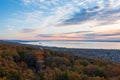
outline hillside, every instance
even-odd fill
[[[66,52],[58,51],[47,49],[41,49],[40,51],[38,46],[23,45],[15,43],[9,43],[1,41],[0,42],[0,80],[120,80],[120,65],[115,63],[109,62],[107,61],[94,58],[95,59],[83,57],[72,54]]]

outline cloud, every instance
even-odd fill
[[[57,4],[58,0],[22,0],[24,4],[28,5],[32,5],[30,4],[39,6],[41,5],[38,5],[42,3],[44,5],[45,4],[49,5],[53,4]],[[33,4],[33,3],[34,3],[35,4]]]
[[[16,18],[13,19],[16,19],[11,22],[17,23],[16,21],[20,22],[22,24],[20,25],[25,24],[29,24],[33,25],[34,24],[32,23],[37,24],[33,26],[37,26],[42,25],[39,27],[46,27],[55,26],[63,23],[63,22],[71,17],[72,17],[73,14],[79,11],[79,8],[80,6],[85,4],[85,2],[89,2],[91,0],[79,1],[77,4],[75,0],[70,1],[68,0],[64,1],[64,0],[63,1],[55,0],[22,0],[25,5],[27,5],[26,7],[32,6],[32,7],[31,11],[27,12],[24,12],[18,13]],[[35,6],[35,10],[34,8]],[[9,21],[11,21],[10,19]]]
[[[36,36],[38,38],[42,40],[80,40],[84,38],[81,36],[74,36],[66,34],[40,34]]]
[[[40,34],[35,37],[37,37],[48,38],[54,37],[54,35],[50,34]]]
[[[108,36],[119,36],[120,34],[120,32],[116,32],[118,33],[108,34],[97,34],[95,33],[89,34],[84,35],[90,37],[95,37]]]
[[[54,39],[58,39],[59,37],[59,39],[74,40],[82,40],[80,39],[85,40],[100,40],[98,39],[103,40],[116,39],[120,39],[120,30],[109,30],[107,31],[99,32],[85,31],[72,32],[68,33],[63,33],[49,34],[40,34],[35,37],[37,37],[45,39],[51,39],[49,40]]]
[[[98,21],[98,25],[95,26],[105,25],[113,23],[118,20],[119,20],[120,16],[120,6],[119,2],[117,5],[116,2],[116,1],[112,0],[103,1],[105,0],[97,1],[96,3],[96,0],[92,0],[94,1],[88,3],[88,5],[89,5],[93,3],[94,3],[93,6],[89,7],[85,8],[87,7],[82,7],[82,9],[78,12],[73,15],[73,17],[65,21],[63,25],[65,24],[66,25],[75,24],[79,24],[87,22],[87,21],[96,20]],[[120,0],[116,0],[118,1],[117,2],[120,1]]]
[[[89,33],[93,31],[76,31],[78,32],[74,32],[64,33],[62,34],[73,34],[84,33]]]
[[[83,23],[87,21],[96,20],[98,20],[98,25],[102,25],[110,23],[112,23],[120,18],[119,13],[120,15],[120,6],[119,2],[120,0],[99,0],[101,1],[95,0],[83,0],[85,1],[79,0],[70,0],[72,1],[66,0],[60,0],[62,1],[56,0],[22,0],[22,1],[25,5],[32,6],[33,9],[31,11],[18,14],[21,17],[17,17],[14,21],[14,22],[18,21],[22,23],[23,24],[29,24],[35,26],[46,27],[51,27],[61,25],[82,24],[80,23]],[[116,3],[117,2],[119,3]]]
[[[107,39],[108,37],[108,39],[112,37],[118,37],[119,36],[120,38],[120,30],[111,30],[107,31],[99,32],[88,33],[90,34],[86,34],[82,35],[86,38],[84,39],[91,39],[89,38],[93,39],[91,38],[96,39],[101,39],[99,38],[103,39]],[[120,39],[119,37],[118,39]]]
[[[34,0],[32,0],[23,0],[24,4],[26,5],[32,3],[30,2]]]
[[[16,28],[13,26],[9,26],[11,25],[7,26],[7,29],[8,31],[12,31]]]
[[[7,22],[10,23],[7,25],[10,25],[17,26],[16,29],[21,33],[30,33],[35,37],[42,38],[57,38],[64,39],[62,38],[68,39],[66,38],[73,39],[71,38],[78,39],[93,39],[96,37],[109,37],[114,35],[115,36],[119,35],[119,33],[114,34],[112,33],[99,34],[98,32],[100,28],[94,28],[97,27],[102,27],[101,31],[102,30],[106,30],[110,28],[113,29],[113,26],[115,26],[114,29],[118,29],[120,24],[116,23],[119,19],[120,21],[120,0],[78,0],[21,0],[25,10],[22,10],[14,14]],[[112,25],[114,24],[119,24],[117,25]],[[108,27],[109,28],[104,28],[104,27]],[[20,26],[22,26],[23,27],[17,27]],[[39,30],[43,29],[42,30],[42,31]],[[36,33],[34,34],[32,34],[32,33]],[[109,26],[111,25],[112,27]]]
[[[93,31],[79,31],[75,32],[71,32],[65,33],[61,33],[47,34],[39,34],[35,37],[45,39],[51,39],[49,40],[53,39],[51,40],[57,39],[61,39],[62,40],[63,39],[68,40],[66,39],[70,40],[68,39],[73,40],[74,39],[75,41],[75,39],[79,40],[84,38],[83,34],[91,33]]]
[[[32,29],[28,28],[24,28],[20,31],[23,33],[32,33],[38,30],[36,29]]]

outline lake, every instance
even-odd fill
[[[32,42],[28,41],[30,42],[21,42],[19,43],[26,44],[39,45],[43,46],[56,47],[60,47],[71,48],[75,48],[90,49],[120,49],[120,42],[96,42],[82,41],[32,41],[34,42],[30,41]]]

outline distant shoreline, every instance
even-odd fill
[[[0,42],[16,43],[16,44],[29,45],[29,46],[39,46],[39,47],[44,47],[44,48],[57,48],[57,49],[63,49],[64,48],[64,49],[86,49],[86,50],[120,50],[120,49],[95,49],[95,48],[66,48],[66,47],[43,46],[44,45],[22,44],[22,43],[16,41],[15,42],[13,41],[11,42],[11,40],[9,41],[9,40],[0,40]],[[29,42],[29,41],[25,41],[25,42]],[[118,42],[120,42],[119,40]],[[40,40],[37,40],[40,41]],[[69,41],[69,40],[68,41]],[[31,41],[30,42],[31,42]],[[87,41],[86,41],[87,42]],[[113,41],[112,42],[113,42]]]
[[[3,40],[1,41],[14,42],[32,42],[45,41],[75,41],[88,42],[120,42],[120,40]]]

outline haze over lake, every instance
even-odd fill
[[[28,41],[30,42],[21,42],[19,43],[26,44],[39,45],[53,47],[59,47],[72,48],[76,48],[91,49],[120,49],[120,42],[96,42],[82,41],[38,41],[32,42]]]

